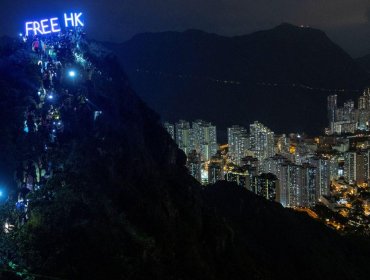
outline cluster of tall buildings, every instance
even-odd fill
[[[338,107],[337,95],[332,95],[328,96],[327,102],[327,106],[329,125],[326,132],[329,136],[335,134],[337,135],[349,133],[354,133],[358,130],[369,131],[370,107],[370,87],[364,91],[362,96],[360,96],[358,100],[358,105],[355,109],[355,104],[353,100],[349,100],[343,103],[343,107]]]
[[[293,134],[288,137],[284,135],[275,136],[274,132],[259,122],[255,122],[249,126],[249,133],[245,127],[238,126],[234,126],[228,129],[228,144],[229,148],[227,168],[225,170],[225,179],[232,181],[268,199],[277,201],[286,207],[313,207],[322,197],[330,194],[330,186],[331,170],[330,159],[317,155],[317,143],[312,139],[305,139],[299,134]],[[337,160],[334,165],[334,174],[338,171],[337,164]]]
[[[187,166],[190,174],[201,183],[206,184],[209,182],[209,175],[207,169],[209,163],[212,157],[216,155],[218,150],[217,137],[217,131],[215,126],[208,122],[201,120],[197,120],[191,123],[185,120],[181,120],[174,124],[164,123],[164,127],[181,150],[183,150],[187,157]],[[215,180],[219,180],[218,176]]]
[[[328,159],[311,154],[305,155],[302,165],[289,160],[283,156],[279,155],[266,159],[261,168],[265,172],[275,174],[279,182],[279,185],[276,200],[286,207],[312,207],[324,196],[328,196],[330,193],[330,165]]]
[[[222,180],[230,181],[267,199],[278,202],[285,207],[295,208],[312,214],[318,202],[345,217],[350,217],[348,225],[363,226],[363,221],[367,221],[363,215],[370,216],[370,198],[362,195],[363,190],[370,191],[370,133],[365,133],[370,131],[370,87],[358,98],[357,106],[353,100],[344,101],[342,108],[338,106],[338,95],[328,95],[327,103],[329,126],[326,130],[326,135],[310,138],[303,134],[276,135],[273,131],[260,122],[256,121],[247,127],[236,125],[227,128],[227,145],[217,145],[216,127],[208,122],[198,120],[191,123],[182,120],[175,124],[165,123],[165,127],[180,149],[184,151],[187,156],[187,166],[190,174],[204,185],[215,183]],[[344,227],[326,218],[328,224],[332,223],[337,228]],[[359,203],[363,204],[361,208],[351,207]]]
[[[218,148],[217,139],[217,135],[216,126],[212,125],[210,122],[206,122],[201,120],[197,120],[191,123],[185,120],[181,120],[174,125],[167,122],[163,125],[174,140],[175,140],[179,148],[187,155],[194,151],[200,156],[201,161],[208,161],[211,157],[217,153]]]
[[[275,154],[274,133],[268,128],[262,124],[257,121],[249,125],[249,134],[246,128],[239,126],[233,126],[230,128],[228,128],[228,134],[229,156],[232,161],[238,165],[240,165],[243,158],[247,156],[253,156],[260,161],[272,156]]]
[[[227,129],[228,145],[218,146],[217,141],[216,127],[210,123],[200,120],[192,122],[181,120],[174,124],[165,123],[164,125],[167,131],[176,142],[179,148],[183,150],[187,156],[187,166],[191,175],[203,184],[211,184],[223,180],[231,181],[268,199],[276,201],[287,207],[312,207],[323,196],[329,195],[331,174],[338,174],[337,160],[333,165],[335,170],[333,170],[330,160],[316,155],[317,144],[311,139],[302,139],[300,135],[292,135],[288,137],[284,135],[276,136],[273,131],[261,123],[257,121],[249,125],[249,129],[243,126],[235,125]]]

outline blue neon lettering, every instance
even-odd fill
[[[41,26],[39,22],[35,21],[33,23],[33,27],[34,35],[37,35],[37,31],[41,34],[43,34],[40,28]]]
[[[62,30],[59,27],[58,18],[51,18],[50,21],[51,28],[51,32],[56,33],[56,32],[60,32]]]
[[[68,19],[66,12],[64,15],[65,25],[65,27],[69,27],[69,26],[68,22],[70,21],[72,26],[76,26],[74,24],[74,18],[73,13],[70,13],[70,17]]]
[[[47,34],[61,32],[63,23],[61,24],[58,17],[48,19],[44,19],[37,21],[30,21],[25,23],[25,36],[36,35],[45,35]],[[64,13],[64,27],[68,28],[69,27],[73,27],[84,26],[83,13]]]
[[[80,18],[82,15],[82,13],[76,14],[78,13],[74,13],[74,21],[75,25],[73,26],[84,26],[83,22],[80,20]]]
[[[45,29],[49,28],[49,25],[45,23],[50,21],[47,19],[45,19],[40,21],[41,24],[42,34],[48,34],[52,32],[49,30],[48,31]]]
[[[26,22],[25,26],[26,28],[26,36],[29,36],[29,31],[33,31],[33,22]],[[29,25],[32,25],[32,28],[29,27]]]

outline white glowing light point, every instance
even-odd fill
[[[71,77],[75,77],[76,76],[76,72],[72,70],[70,71],[69,72],[69,76]]]

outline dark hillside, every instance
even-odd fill
[[[320,223],[264,200],[233,184],[223,183],[203,189],[187,172],[184,166],[185,157],[161,126],[159,116],[145,105],[128,85],[127,78],[110,52],[96,45],[86,43],[83,54],[93,62],[97,69],[91,80],[79,76],[74,84],[62,79],[60,86],[75,90],[86,88],[91,104],[102,109],[103,113],[97,121],[92,122],[92,112],[84,105],[70,111],[66,109],[62,116],[68,126],[48,152],[56,166],[54,173],[42,188],[31,193],[29,219],[24,225],[8,234],[1,231],[1,237],[0,262],[12,260],[32,273],[66,279],[282,279],[365,279],[369,274],[370,248],[368,242],[357,243],[340,236]],[[1,175],[11,183],[18,162],[21,158],[34,156],[42,139],[35,133],[26,134],[22,132],[24,111],[35,99],[40,82],[34,62],[34,56],[26,46],[16,44],[9,47],[10,54],[0,56],[0,141]],[[4,272],[0,272],[0,279],[12,279]],[[3,208],[0,218],[4,224]]]

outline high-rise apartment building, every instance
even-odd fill
[[[192,141],[193,136],[193,132],[190,126],[190,123],[186,121],[182,120],[181,120],[175,125],[176,133],[176,142],[179,148],[184,151],[187,156],[194,148]]]
[[[169,123],[170,122],[165,122],[163,125],[166,130],[169,134],[174,141],[175,139],[175,127],[174,125]]]
[[[326,196],[330,194],[330,175],[331,177],[330,170],[330,162],[328,159],[316,156],[309,158],[308,161],[310,165],[316,168],[316,195],[315,193],[316,200],[319,200],[321,196]]]
[[[367,183],[369,179],[369,151],[368,150],[364,151],[349,151],[344,154],[344,178],[350,183],[355,183],[360,184]]]
[[[250,125],[250,149],[254,154],[257,159],[261,162],[266,159],[275,155],[274,134],[270,129],[266,127],[262,124],[257,121]]]
[[[217,182],[217,181],[221,181],[224,180],[224,174],[222,164],[219,162],[211,162],[208,166],[208,182],[209,184],[213,184]]]
[[[287,158],[281,155],[275,155],[272,157],[268,158],[264,160],[261,167],[261,171],[264,173],[271,173],[277,175],[279,174],[281,165],[284,163],[288,162]]]
[[[370,122],[370,88],[364,89],[363,95],[359,97],[358,102],[357,108],[355,108],[355,103],[351,100],[346,101],[343,105],[343,107],[337,107],[337,95],[328,96],[328,101],[327,105],[329,124],[328,134],[333,134],[354,133],[358,130],[362,130],[369,131],[370,129],[369,120]]]
[[[332,134],[334,130],[334,123],[336,120],[337,99],[337,95],[329,95],[327,99],[327,108],[328,116],[329,126],[331,133]]]
[[[200,155],[194,150],[193,150],[188,154],[187,159],[187,164],[186,164],[190,174],[191,175],[199,182],[202,182],[202,176],[201,169],[202,165]]]
[[[357,167],[356,169],[357,159],[356,152],[350,151],[352,152],[346,152],[344,155],[344,178],[350,183],[356,182],[355,181],[357,177],[356,174]]]
[[[230,158],[235,164],[240,165],[241,163],[242,158],[246,156],[247,151],[249,148],[249,136],[247,132],[247,129],[243,127],[234,125],[230,128],[228,128],[228,139],[229,151],[228,153]]]
[[[210,122],[206,122],[201,120],[198,120],[192,123],[192,140],[194,149],[199,153],[200,153],[202,161],[208,161],[216,154],[218,149],[217,140],[217,135],[216,126],[212,125]]]
[[[305,206],[304,196],[305,191],[304,187],[306,179],[305,171],[303,166],[287,162],[282,164],[281,163],[279,174],[277,174],[279,181],[279,192],[277,200],[279,202],[285,207],[300,207]]]
[[[303,164],[302,169],[302,180],[300,206],[303,207],[313,207],[315,204],[317,200],[316,199],[316,193],[317,173],[317,168],[309,164]]]
[[[278,191],[279,185],[279,181],[277,177],[274,174],[270,173],[263,173],[254,178],[254,192],[258,195],[262,196],[269,200],[274,201],[275,201],[277,197],[276,195]]]
[[[248,187],[250,180],[250,176],[247,169],[234,166],[236,167],[230,168],[225,172],[225,180],[231,182],[236,182],[237,184],[238,185],[244,188],[248,188]]]

